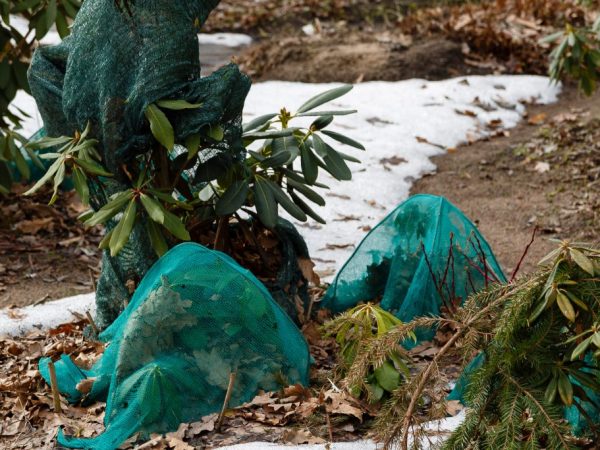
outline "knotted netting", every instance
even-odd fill
[[[457,208],[444,198],[420,193],[410,198],[395,209],[364,238],[353,254],[337,274],[321,303],[322,307],[338,312],[344,311],[361,302],[367,302],[381,299],[381,306],[406,323],[415,318],[427,316],[439,316],[442,308],[453,308],[461,303],[470,295],[494,281],[506,281],[500,266],[488,244],[472,222]],[[419,334],[419,338],[430,338],[432,333],[423,331]]]
[[[177,143],[195,134],[205,135],[216,127],[223,131],[223,138],[203,148],[197,177],[189,183],[199,190],[207,180],[203,177],[245,156],[241,135],[241,119],[244,102],[250,86],[249,78],[240,72],[236,65],[230,64],[205,77],[201,77],[199,48],[197,32],[219,0],[137,0],[133,1],[85,0],[73,24],[71,35],[58,45],[37,48],[28,75],[31,91],[39,107],[47,136],[71,136],[90,125],[90,135],[99,141],[98,147],[107,170],[115,175],[114,180],[90,181],[91,204],[96,211],[106,204],[111,195],[130,188],[130,181],[122,168],[155,145],[144,113],[148,105],[167,99],[185,100],[192,104],[202,104],[199,108],[168,112]],[[103,256],[103,269],[97,288],[97,323],[102,330],[115,319],[131,296],[127,282],[137,284],[156,258],[143,224],[138,223],[124,250],[114,258],[105,252]],[[112,220],[107,223],[108,232],[117,224]]]
[[[89,370],[78,368],[67,355],[55,364],[59,389],[70,402],[106,400],[105,433],[93,439],[75,439],[59,433],[58,443],[66,447],[99,450],[114,449],[136,432],[146,435],[176,430],[180,423],[192,421],[219,410],[223,404],[231,372],[237,374],[229,405],[234,406],[250,400],[261,390],[272,391],[290,383],[307,384],[310,360],[308,347],[300,331],[256,278],[225,254],[191,243],[176,246],[154,264],[142,281],[126,310],[99,337],[109,344],[100,360]],[[94,382],[87,395],[76,388],[85,378]],[[49,383],[48,358],[40,360],[40,372]]]

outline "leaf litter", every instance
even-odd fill
[[[197,448],[212,448],[246,442],[263,441],[290,444],[319,444],[334,441],[351,441],[372,437],[368,429],[380,406],[353,397],[334,379],[339,348],[334,338],[323,337],[320,326],[330,317],[323,311],[319,311],[303,327],[303,332],[309,344],[314,363],[311,369],[311,387],[296,385],[282,387],[278,392],[260,392],[253,400],[238,407],[226,410],[221,430],[217,431],[217,414],[212,414],[192,423],[181,424],[177,431],[163,435],[153,435],[145,442],[135,435],[120,448],[187,450]],[[37,369],[38,360],[46,355],[56,360],[62,353],[69,354],[80,368],[89,368],[103,353],[106,345],[84,338],[84,331],[87,325],[84,320],[67,323],[47,332],[35,331],[19,338],[0,338],[0,447],[18,450],[52,449],[58,428],[63,426],[68,434],[84,437],[92,437],[102,432],[105,404],[97,403],[90,406],[70,405],[61,398],[62,414],[54,413],[51,389],[42,379]],[[415,370],[432,358],[444,338],[439,332],[435,341],[423,344],[411,351]],[[460,361],[454,366],[443,369],[450,380],[457,375]],[[459,405],[448,404],[447,413],[455,416],[460,410]],[[323,294],[323,289],[313,288],[311,292],[317,302]],[[80,386],[81,390],[85,392],[86,386]]]

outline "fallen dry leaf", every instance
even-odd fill
[[[305,279],[311,283],[316,286],[320,285],[321,282],[319,276],[314,272],[315,263],[311,259],[307,258],[298,258],[297,261],[300,269]]]
[[[459,413],[464,409],[464,406],[460,401],[456,400],[450,400],[446,402],[446,412],[451,416],[455,416]]]
[[[546,113],[541,113],[533,116],[529,118],[528,123],[531,125],[538,125],[542,124],[546,121],[547,115]]]
[[[305,429],[295,429],[291,430],[286,430],[282,437],[283,442],[294,445],[307,444],[321,444],[326,442],[324,439],[314,436],[309,430]]]

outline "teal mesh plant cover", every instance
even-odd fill
[[[359,303],[381,299],[381,306],[403,321],[408,322],[417,317],[439,315],[442,307],[452,308],[489,283],[495,281],[506,281],[502,271],[490,247],[474,225],[462,212],[443,197],[423,194],[413,196],[399,206],[382,221],[364,238],[350,258],[339,271],[321,303],[323,307],[339,313]],[[422,339],[431,337],[431,331],[422,331],[417,336]]]
[[[191,243],[176,246],[154,264],[142,281],[125,311],[101,334],[100,339],[109,343],[100,360],[89,370],[79,369],[67,355],[55,364],[59,389],[70,402],[106,400],[105,433],[93,439],[75,439],[59,433],[58,443],[66,447],[99,450],[114,449],[135,433],[149,434],[176,430],[180,423],[195,420],[222,407],[231,372],[237,373],[230,405],[237,405],[250,400],[260,390],[270,391],[279,389],[282,383],[299,383],[307,385],[310,360],[308,347],[300,331],[256,278],[225,254]],[[85,396],[77,390],[78,383],[87,378],[94,379],[92,390]],[[40,373],[49,381],[48,361],[46,357],[40,361]]]
[[[184,142],[190,135],[205,134],[214,127],[220,127],[224,133],[223,139],[204,150],[200,173],[212,172],[231,161],[245,157],[241,137],[241,115],[250,80],[232,63],[205,77],[201,77],[197,32],[219,0],[137,0],[133,1],[85,0],[74,22],[71,35],[57,46],[41,47],[36,50],[28,75],[29,83],[49,136],[71,136],[90,125],[90,135],[99,141],[99,148],[105,167],[115,175],[115,179],[90,182],[91,203],[95,210],[101,208],[112,194],[128,189],[130,183],[122,167],[153,146],[153,137],[144,113],[148,105],[163,99],[179,99],[203,106],[171,113],[176,142]],[[97,292],[97,324],[103,330],[115,319],[132,295],[127,286],[128,281],[139,282],[156,258],[144,226],[138,222],[125,249],[114,258],[105,252]],[[107,233],[115,226],[114,220],[107,223]],[[198,188],[202,188],[204,180],[198,180]]]

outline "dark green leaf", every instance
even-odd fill
[[[260,128],[264,126],[268,122],[277,116],[277,114],[268,114],[257,117],[248,123],[243,125],[243,132],[246,133]]]
[[[48,29],[55,23],[57,14],[57,1],[55,0],[50,0],[47,5],[47,12],[46,19],[47,21],[46,26],[47,24]]]
[[[75,188],[80,198],[83,205],[88,207],[89,203],[89,188],[87,182],[87,178],[84,172],[78,167],[73,167],[73,179]]]
[[[323,158],[326,168],[336,179],[341,180],[351,180],[353,175],[342,157],[335,151],[331,149]]]
[[[559,377],[558,384],[558,391],[560,396],[562,400],[565,405],[570,406],[573,402],[573,387],[569,379],[565,374],[561,372]]]
[[[160,229],[155,222],[151,221],[146,221],[146,227],[152,246],[156,253],[159,257],[163,256],[168,250],[168,246],[162,233]]]
[[[344,135],[331,131],[327,130],[323,130],[322,133],[335,140],[339,142],[356,148],[361,150],[365,150],[365,147],[360,143]]]
[[[311,185],[315,183],[317,179],[318,175],[318,162],[317,158],[312,151],[307,146],[302,146],[301,151],[301,161],[302,171],[307,183]]]
[[[78,158],[74,158],[75,163],[88,173],[94,175],[106,177],[111,177],[113,176],[110,172],[106,171],[104,167],[94,161],[90,160],[85,160]]]
[[[60,37],[63,39],[68,36],[70,32],[67,20],[65,16],[62,12],[58,12],[56,19],[56,27]]]
[[[8,141],[15,164],[19,172],[24,179],[27,180],[30,178],[30,170],[29,166],[22,153],[20,149],[18,149],[13,139],[9,137],[9,141]]]
[[[586,352],[592,341],[592,336],[591,336],[581,342],[574,350],[571,356],[571,361],[574,361],[579,358],[582,354]]]
[[[98,248],[104,250],[108,250],[110,247],[110,241],[114,232],[114,228],[105,234],[98,246]]]
[[[249,185],[248,180],[238,180],[233,182],[218,201],[215,210],[217,215],[222,216],[227,216],[233,214],[241,208],[246,202],[249,190]]]
[[[324,104],[334,100],[344,95],[350,91],[354,87],[351,85],[345,85],[340,87],[332,89],[317,95],[318,96],[313,97],[306,102],[298,109],[297,113],[303,113],[314,109]]]
[[[570,254],[573,260],[579,267],[592,276],[594,276],[594,266],[592,262],[585,254],[575,248],[570,249]]]
[[[192,104],[184,100],[161,100],[155,103],[162,109],[176,110],[197,109],[201,107],[203,103]]]
[[[165,211],[161,204],[151,197],[143,193],[140,196],[140,200],[144,208],[148,214],[152,221],[163,224],[165,219]]]
[[[567,296],[560,291],[557,291],[557,303],[562,313],[569,321],[574,322],[576,317],[575,311],[570,301]]]
[[[221,142],[224,138],[224,130],[220,125],[216,125],[210,127],[208,135],[209,137],[218,142]]]
[[[293,136],[287,136],[289,137],[277,138],[273,140],[271,146],[272,154],[276,154],[283,151],[287,152],[291,155],[289,160],[285,164],[289,164],[293,162],[299,155],[300,151],[297,139]]]
[[[111,198],[111,200],[103,207],[99,210],[90,218],[83,223],[87,227],[91,227],[99,224],[104,223],[118,213],[128,201],[132,199],[133,193],[130,189],[119,193]]]
[[[60,137],[58,138],[43,138],[37,141],[30,142],[27,146],[32,149],[45,149],[49,148],[54,147],[68,143],[72,141],[72,138],[66,137]]]
[[[308,112],[297,114],[297,117],[301,117],[330,116],[337,116],[348,115],[357,113],[357,110],[340,110],[338,111],[316,111]]]
[[[174,131],[172,126],[165,114],[154,104],[151,104],[147,106],[145,113],[146,118],[149,120],[151,131],[156,140],[168,150],[171,151],[174,146]]]
[[[302,209],[295,204],[293,202],[277,184],[268,179],[265,180],[267,184],[271,190],[276,201],[279,204],[292,216],[298,220],[303,222],[307,220],[307,216]]]
[[[360,160],[352,156],[342,152],[338,151],[337,152],[340,156],[340,157],[346,161],[360,164],[361,162]],[[328,149],[332,149],[333,148],[328,145],[327,144]]]
[[[198,154],[200,147],[201,138],[200,134],[193,134],[186,139],[185,147],[187,148],[188,152],[188,160],[192,159]]]
[[[261,139],[265,139],[285,137],[292,136],[293,134],[299,128],[286,128],[288,129],[259,132],[253,132],[245,133],[243,136],[244,139],[254,140]]]
[[[165,210],[164,213],[165,217],[163,225],[169,232],[179,239],[183,241],[190,241],[190,236],[181,219],[172,213]]]
[[[321,130],[328,126],[330,124],[331,124],[334,119],[335,118],[331,115],[327,116],[322,116],[317,119],[312,123],[310,128],[313,130]]]
[[[300,193],[306,197],[306,198],[320,206],[325,206],[326,203],[323,197],[307,186],[288,177],[287,183],[288,187],[292,188]]]
[[[312,137],[312,142],[315,150],[318,155],[322,158],[324,158],[328,153],[328,148],[324,141],[317,135],[315,133]]]
[[[261,177],[257,176],[255,180],[254,190],[254,197],[257,213],[262,223],[268,228],[273,228],[276,226],[278,217],[277,206],[273,193],[266,180]]]
[[[374,370],[374,374],[376,378],[379,385],[388,392],[392,392],[397,389],[400,383],[401,378],[400,374],[388,360],[380,367]]]
[[[276,153],[271,156],[266,158],[260,162],[261,166],[266,168],[271,167],[275,168],[280,167],[287,164],[290,159],[291,159],[292,155],[289,151],[283,150]]]
[[[553,376],[547,386],[544,397],[546,402],[546,403],[550,405],[554,403],[556,396],[558,384],[558,378]]]
[[[60,158],[55,161],[49,168],[43,176],[36,182],[34,186],[24,193],[24,195],[30,195],[34,193],[38,190],[56,174],[59,168],[64,165],[64,158]]]
[[[133,199],[132,199],[126,209],[121,219],[114,229],[109,244],[111,257],[114,257],[121,251],[128,241],[135,222],[137,207],[137,202]]]
[[[53,181],[53,195],[48,205],[53,205],[58,198],[58,190],[60,186],[63,182],[66,174],[66,170],[65,163],[59,166]]]
[[[299,197],[295,193],[291,192],[289,194],[293,201],[297,205],[309,216],[321,224],[325,224],[327,222],[323,218],[316,213]]]
[[[295,172],[295,171],[284,168],[281,168],[282,172],[290,179],[302,184],[308,184],[308,183],[304,177],[299,173]],[[317,187],[324,189],[329,189],[329,186],[326,185],[321,183],[316,182],[311,185]]]

